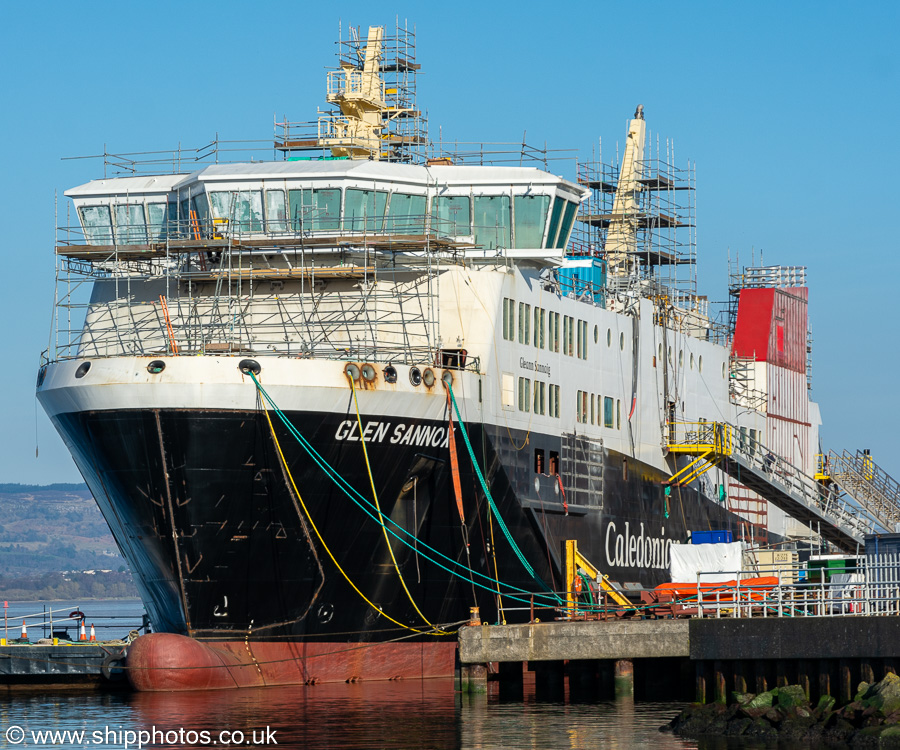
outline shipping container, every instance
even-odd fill
[[[733,543],[733,535],[731,531],[727,530],[712,530],[710,531],[691,531],[691,544],[721,543]]]

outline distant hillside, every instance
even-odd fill
[[[51,590],[61,596],[88,595],[79,582],[80,576],[48,576],[42,575],[67,571],[110,570],[118,575],[106,576],[111,584],[108,596],[135,596],[136,592],[128,569],[90,492],[84,484],[59,484],[43,485],[0,484],[0,591],[9,599],[14,591],[17,598],[33,598],[22,596],[31,590],[35,598],[41,598]],[[99,585],[100,579],[90,578],[90,586]]]

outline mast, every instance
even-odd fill
[[[373,26],[369,29],[365,48],[361,50],[361,64],[345,59],[341,60],[340,69],[328,73],[327,101],[340,107],[341,116],[320,116],[320,145],[330,148],[333,156],[376,160],[380,159],[383,122],[382,114],[389,108],[384,99],[384,84],[380,73],[384,27]],[[322,124],[330,125],[322,138]]]
[[[614,200],[613,210],[610,216],[605,248],[609,277],[623,278],[635,275],[637,271],[637,215],[640,203],[640,195],[645,142],[645,122],[643,114],[643,105],[638,105],[634,117],[629,124],[623,160]]]

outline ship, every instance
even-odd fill
[[[809,391],[807,291],[803,266],[735,266],[720,314],[697,291],[693,164],[677,168],[671,145],[653,147],[642,106],[627,121],[624,148],[614,161],[584,160],[569,178],[554,174],[553,153],[523,145],[513,151],[429,141],[416,94],[415,32],[400,26],[355,31],[339,42],[338,66],[327,73],[327,109],[312,123],[279,122],[271,158],[229,161],[227,147],[163,156],[107,158],[105,176],[66,191],[78,220],[58,237],[54,337],[37,374],[37,397],[64,441],[132,570],[154,630],[130,643],[126,668],[134,688],[152,691],[451,676],[456,664],[455,630],[477,613],[487,623],[558,617],[567,581],[564,543],[571,539],[618,592],[667,582],[670,548],[698,531],[723,530],[751,544],[770,544],[849,534],[820,513],[794,513],[750,479],[777,466],[815,477],[821,415]]]

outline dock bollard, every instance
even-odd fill
[[[469,626],[478,626],[482,624],[479,607],[475,606],[476,607],[470,607],[470,619],[468,623]]]

